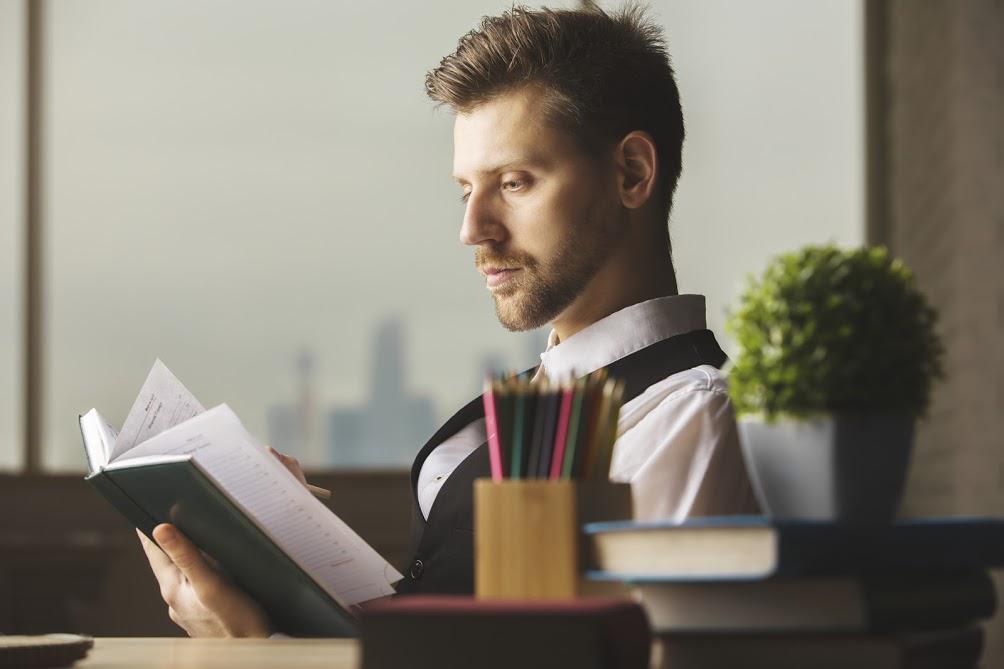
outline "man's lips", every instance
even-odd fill
[[[488,288],[496,288],[502,285],[511,279],[522,268],[516,267],[506,268],[500,267],[487,266],[480,268],[481,273],[485,275]]]

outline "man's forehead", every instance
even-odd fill
[[[539,96],[515,92],[499,96],[482,104],[467,112],[457,114],[454,126],[454,178],[461,180],[473,175],[491,173],[522,164],[546,164],[549,156],[562,140],[562,133],[545,120]]]

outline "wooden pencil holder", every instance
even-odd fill
[[[630,484],[594,481],[504,480],[478,479],[474,485],[475,592],[478,598],[533,599],[568,599],[577,596],[579,583],[580,551],[580,528],[582,523],[631,518],[632,510]]]

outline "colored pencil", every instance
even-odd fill
[[[494,482],[503,480],[502,458],[494,389],[494,384],[490,379],[485,382],[483,397],[488,442],[489,460],[491,475]]]
[[[574,383],[574,394],[569,419],[569,426],[565,450],[561,470],[561,478],[568,479],[573,478],[575,474],[574,467],[582,436],[582,424],[584,416],[583,410],[586,400],[588,381],[583,378]]]
[[[546,396],[546,412],[544,430],[542,435],[541,448],[537,463],[537,478],[548,479],[550,472],[550,468],[556,435],[556,431],[561,402],[563,395],[560,386],[550,385]]]
[[[513,404],[512,439],[511,455],[512,459],[510,474],[511,479],[520,479],[522,475],[522,463],[524,452],[524,439],[526,407],[528,401],[526,388],[517,378],[512,392]]]
[[[624,381],[617,381],[612,392],[611,407],[605,428],[605,434],[601,443],[602,447],[594,474],[595,478],[604,479],[609,478],[609,472],[612,459],[612,453],[618,434],[618,424],[624,389]]]
[[[584,454],[581,471],[581,477],[586,478],[597,478],[595,474],[596,464],[604,447],[604,440],[609,434],[607,427],[612,406],[612,397],[615,384],[614,380],[607,380],[597,390],[596,396],[597,398],[596,407],[593,412],[591,431],[588,441],[588,446]]]
[[[583,409],[583,416],[582,435],[573,468],[575,478],[587,478],[588,470],[595,458],[595,450],[599,442],[597,436],[602,419],[603,397],[605,374],[597,374],[591,380]]]
[[[573,383],[569,383],[563,386],[561,402],[556,429],[556,433],[549,475],[550,480],[558,480],[561,474],[568,433],[570,415],[575,393],[575,387]]]
[[[535,407],[531,445],[527,461],[526,478],[539,478],[539,465],[542,443],[546,429],[545,424],[548,412],[548,403],[550,395],[546,380],[536,385],[537,394],[535,401]]]

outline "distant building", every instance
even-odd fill
[[[339,467],[394,467],[409,466],[418,451],[437,426],[432,398],[409,393],[406,387],[404,349],[404,326],[398,318],[381,322],[377,329],[371,364],[370,386],[367,403],[360,407],[339,407],[332,410],[329,416],[329,453],[332,464]]]
[[[295,359],[294,365],[297,381],[297,396],[295,402],[287,404],[277,404],[267,408],[266,419],[269,444],[281,452],[287,453],[310,465],[328,465],[324,445],[323,433],[324,427],[319,419],[317,408],[315,381],[316,373],[316,357],[309,349],[302,349]]]

